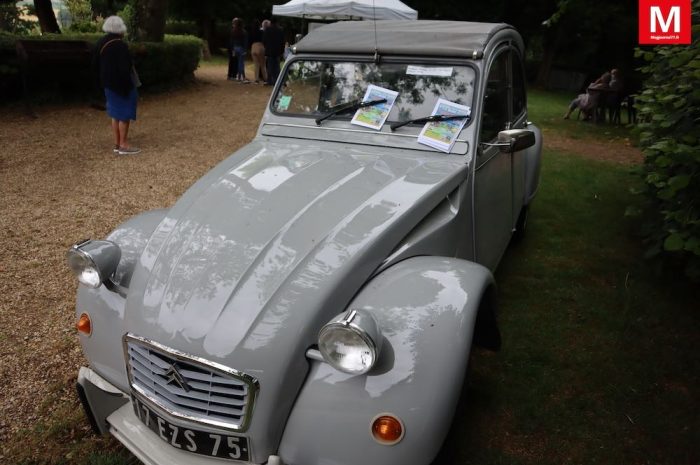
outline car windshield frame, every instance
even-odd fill
[[[433,92],[433,96],[407,112],[401,106],[403,94],[408,88],[398,89],[399,96],[386,120],[384,126],[388,127],[389,123],[430,116],[438,98],[445,98],[450,101],[469,106],[474,112],[474,103],[478,87],[479,69],[475,64],[467,60],[421,58],[415,57],[383,57],[378,64],[372,59],[365,56],[332,56],[302,55],[293,57],[285,64],[284,73],[275,88],[269,102],[269,109],[272,114],[282,117],[310,119],[314,120],[328,111],[332,106],[344,104],[354,99],[362,99],[367,86],[373,84],[385,88],[384,82],[374,82],[370,80],[362,80],[361,86],[321,109],[317,106],[315,111],[300,112],[280,111],[278,107],[288,77],[295,64],[301,62],[325,64],[343,64],[354,65],[356,69],[361,66],[402,67],[414,66],[418,68],[435,70],[439,68],[457,70],[449,77],[425,74],[411,74],[417,81],[430,79],[432,84],[443,84],[445,79],[463,79],[456,84],[465,87],[459,91],[465,95],[465,100],[453,99],[440,94],[435,95],[435,89],[427,89],[426,92]],[[330,119],[349,123],[353,116],[354,112],[334,116]],[[321,86],[320,81],[317,89],[319,96],[317,103],[321,100]],[[474,118],[470,118],[464,127],[470,126]],[[406,127],[417,127],[417,124],[411,124]],[[391,90],[398,91],[390,86],[385,86]],[[414,90],[416,86],[411,86],[409,90]],[[453,96],[458,91],[452,91]]]

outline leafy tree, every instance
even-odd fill
[[[91,0],[91,4],[93,13],[97,16],[105,18],[116,13],[124,8],[128,0]]]
[[[546,87],[551,70],[555,67],[581,71],[592,75],[599,74],[604,69],[615,67],[631,72],[635,66],[632,52],[636,44],[637,22],[637,0],[624,0],[612,2],[608,0],[493,0],[486,2],[466,2],[455,0],[436,2],[432,0],[406,0],[405,3],[418,10],[420,19],[446,19],[470,21],[505,22],[513,25],[519,30],[525,41],[528,54],[527,61],[540,65],[536,72],[538,84]]]
[[[165,24],[168,7],[168,0],[130,0],[119,14],[126,23],[130,38],[135,41],[162,42],[164,37],[165,29]]]
[[[263,0],[252,2],[240,0],[236,1],[202,0],[195,2],[188,0],[171,0],[169,11],[170,18],[182,20],[190,20],[195,22],[197,27],[197,35],[205,40],[208,44],[210,49],[215,50],[219,46],[216,35],[217,23],[226,23],[228,26],[234,17],[241,17],[246,25],[255,20],[260,20],[270,17],[273,4],[278,4],[284,2],[271,0]]]
[[[432,0],[406,0],[405,3],[419,12],[419,19],[457,20],[468,21],[493,21],[502,20],[509,5],[509,0],[493,0],[486,2],[467,2],[459,0],[450,0],[439,2]]]
[[[97,32],[98,25],[92,21],[93,15],[91,4],[89,0],[65,0],[65,3],[71,15],[72,19],[70,27],[70,32]]]
[[[12,33],[27,33],[31,28],[31,23],[21,19],[19,10],[15,0],[0,0],[0,31],[6,31]]]
[[[645,76],[644,89],[637,99],[641,122],[638,126],[640,142],[646,158],[641,173],[644,183],[643,193],[648,201],[646,233],[650,248],[648,255],[669,257],[684,264],[687,275],[696,280],[700,280],[700,88],[696,85],[700,80],[700,1],[695,0],[693,6],[693,40],[690,46],[675,46],[653,47],[637,50],[637,55],[645,60],[646,64],[641,69]]]
[[[618,2],[611,2],[607,0],[559,0],[552,14],[542,22],[543,34],[541,65],[537,75],[537,85],[546,86],[552,69],[558,62],[568,68],[583,70],[588,74],[598,75],[603,70],[608,70],[614,67],[621,68],[631,71],[634,66],[632,51],[636,45],[637,23],[637,0],[625,0]]]
[[[91,2],[88,0],[65,0],[65,3],[72,17],[73,23],[88,22],[92,20],[92,11]]]

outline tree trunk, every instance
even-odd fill
[[[560,21],[552,26],[556,29],[553,31],[549,31],[545,34],[544,41],[542,62],[541,62],[536,79],[535,86],[543,88],[547,88],[551,71],[558,49],[559,43],[564,37],[565,30],[562,26]]]
[[[155,42],[162,42],[164,37],[167,8],[167,0],[135,0],[136,27],[136,40]]]
[[[52,7],[51,0],[34,0],[34,6],[39,22],[42,33],[59,33],[61,32]]]
[[[203,51],[203,58],[208,61],[211,57],[211,50],[215,49],[216,46],[214,42],[213,32],[214,28],[214,20],[208,15],[198,19],[199,38],[200,36],[204,42]]]
[[[549,44],[551,45],[546,45],[543,51],[543,56],[538,71],[535,83],[536,87],[547,88],[553,62],[556,50],[555,51],[556,44]]]

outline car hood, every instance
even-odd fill
[[[127,297],[125,321],[126,331],[228,366],[257,378],[261,387],[251,428],[260,427],[260,414],[271,437],[282,434],[271,425],[282,425],[308,368],[304,353],[316,340],[318,331],[331,317],[343,311],[354,294],[405,235],[467,177],[468,169],[461,157],[340,144],[310,145],[260,138],[221,163],[186,192],[156,228],[137,265]]]

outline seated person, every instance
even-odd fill
[[[611,79],[609,85],[609,92],[605,93],[604,107],[609,113],[610,121],[614,123],[620,123],[620,113],[623,94],[623,82],[620,75],[619,70],[615,68],[610,71]]]
[[[571,102],[567,111],[563,119],[568,119],[573,111],[578,108],[588,117],[593,109],[597,106],[600,97],[600,93],[594,91],[609,89],[610,82],[612,77],[610,72],[606,72],[586,88],[586,93],[580,94]]]
[[[615,68],[610,71],[611,78],[609,84],[609,88],[614,91],[619,92],[623,89],[623,83],[618,69]]]

